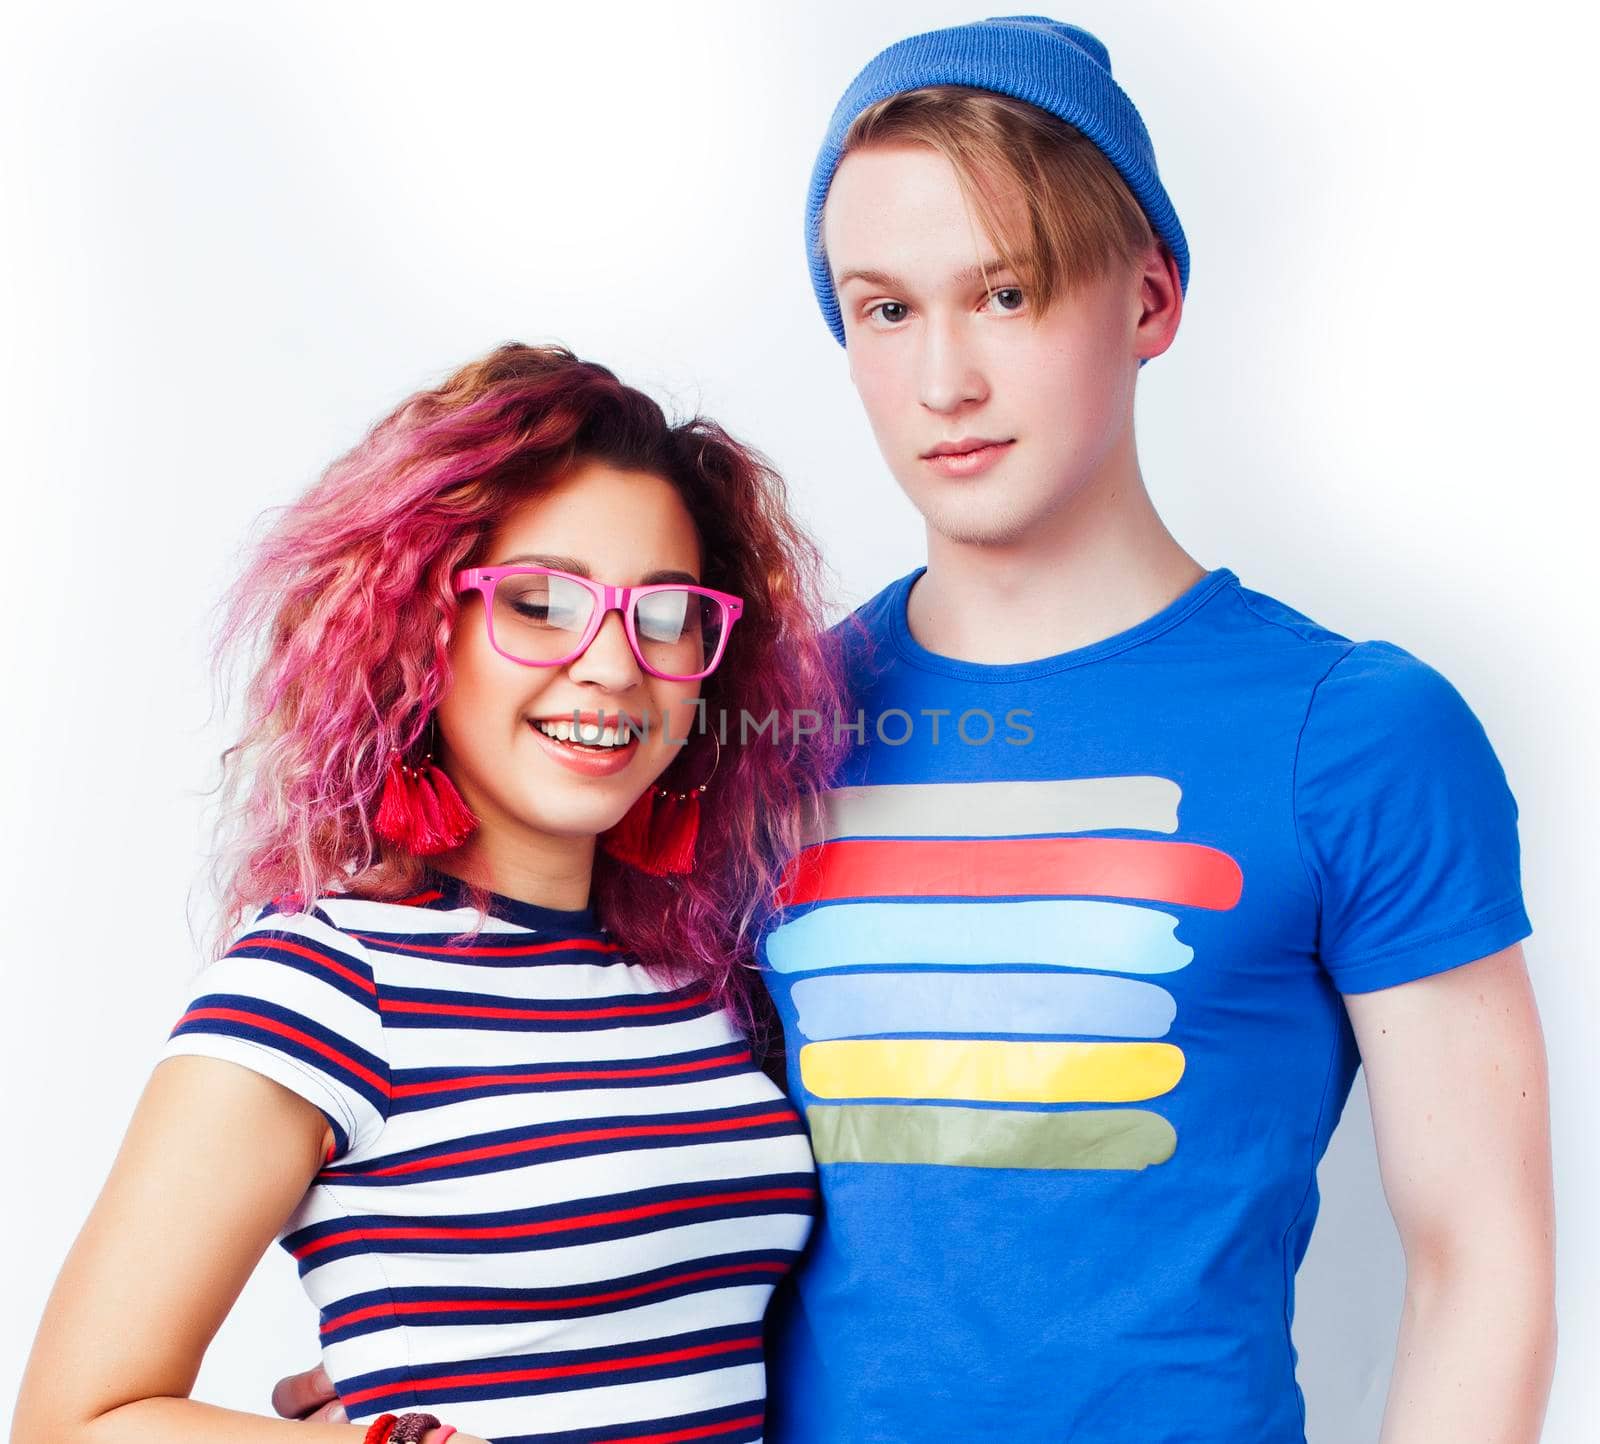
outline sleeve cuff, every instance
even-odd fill
[[[1346,961],[1324,960],[1337,989],[1344,995],[1371,992],[1441,973],[1496,953],[1531,935],[1532,928],[1520,896],[1453,929]]]

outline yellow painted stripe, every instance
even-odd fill
[[[809,1092],[822,1098],[886,1098],[999,1102],[1125,1102],[1154,1098],[1171,1090],[1182,1076],[1186,1062],[1180,1048],[1167,1043],[1058,1043],[985,1040],[893,1039],[824,1041],[805,1045],[800,1052],[801,1077]]]

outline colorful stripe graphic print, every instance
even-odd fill
[[[819,1164],[886,1163],[1042,1169],[1144,1169],[1172,1158],[1178,1137],[1159,1104],[1182,1084],[1186,1055],[1169,1036],[1177,1019],[1177,1001],[1159,980],[1192,965],[1195,951],[1177,937],[1184,909],[1230,910],[1240,899],[1244,878],[1235,859],[1212,847],[1175,839],[1182,789],[1165,777],[1131,776],[1044,781],[862,786],[835,790],[783,883],[783,920],[766,938],[765,962],[792,1005],[813,1147]]]

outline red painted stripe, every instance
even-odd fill
[[[725,1066],[736,1066],[753,1060],[747,1049],[728,1054],[684,1063],[639,1068],[591,1069],[573,1069],[541,1074],[495,1074],[476,1077],[443,1078],[420,1083],[399,1085],[394,1091],[394,1098],[400,1098],[502,1085],[579,1081],[599,1081],[671,1076]]]
[[[345,1406],[360,1404],[405,1388],[424,1392],[451,1388],[493,1385],[575,1377],[708,1358],[758,1347],[762,1336],[757,1335],[647,1354],[566,1365],[504,1370],[482,1374],[444,1375],[407,1380],[402,1384],[389,1383],[342,1395]]]
[[[376,994],[376,989],[372,980],[361,975],[322,953],[308,947],[281,939],[271,938],[247,939],[241,939],[236,946],[267,949],[290,953],[318,963],[370,994]]]
[[[620,944],[594,939],[577,939],[507,947],[490,947],[474,945],[451,946],[403,943],[382,935],[352,932],[351,936],[387,951],[433,954],[461,957],[524,957],[572,950],[605,953],[622,952]]]
[[[487,1159],[541,1151],[579,1142],[604,1141],[644,1137],[670,1137],[727,1132],[774,1123],[793,1121],[793,1115],[785,1109],[743,1118],[708,1120],[690,1123],[636,1125],[572,1130],[535,1139],[515,1140],[412,1160],[385,1167],[336,1169],[320,1176],[321,1181],[332,1182],[347,1178],[373,1178],[401,1176]]]
[[[644,1435],[633,1435],[609,1441],[608,1444],[680,1444],[684,1441],[710,1438],[715,1435],[752,1427],[764,1423],[764,1417],[760,1413],[711,1424],[686,1427],[681,1429]]]
[[[348,1229],[310,1241],[292,1252],[300,1260],[339,1244],[366,1240],[418,1241],[452,1239],[474,1239],[483,1240],[525,1238],[598,1227],[620,1222],[631,1222],[730,1203],[802,1200],[812,1200],[813,1189],[788,1187],[704,1195],[588,1214],[512,1225],[442,1228]]]
[[[323,1042],[291,1026],[260,1015],[230,1008],[209,1007],[190,1010],[179,1022],[178,1028],[191,1021],[230,1021],[262,1029],[292,1040],[333,1061],[387,1095],[388,1091],[387,1080]]]
[[[1017,895],[1117,897],[1217,909],[1233,908],[1242,893],[1242,873],[1234,859],[1217,848],[1156,839],[1057,838],[928,840],[839,840],[811,848],[789,863],[778,897],[783,906],[861,897],[984,897]]]
[[[324,1334],[376,1317],[425,1315],[435,1313],[485,1312],[531,1313],[552,1312],[586,1308],[642,1297],[684,1284],[753,1273],[781,1275],[788,1271],[789,1265],[779,1261],[760,1261],[753,1263],[696,1270],[624,1289],[558,1299],[466,1299],[431,1301],[412,1301],[374,1305],[339,1316],[321,1325]]]
[[[431,1016],[518,1019],[545,1021],[584,1019],[606,1019],[685,1011],[703,1005],[708,995],[701,993],[687,998],[649,1004],[637,1004],[598,1009],[522,1008],[474,1004],[455,1004],[379,997],[380,1012]]]

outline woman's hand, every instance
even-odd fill
[[[281,1379],[272,1391],[272,1407],[281,1417],[307,1421],[344,1422],[347,1417],[324,1368],[320,1365],[312,1369]],[[451,1444],[490,1444],[484,1440],[458,1431],[450,1436]],[[442,1428],[424,1435],[423,1444],[435,1444],[436,1439],[444,1432]]]

